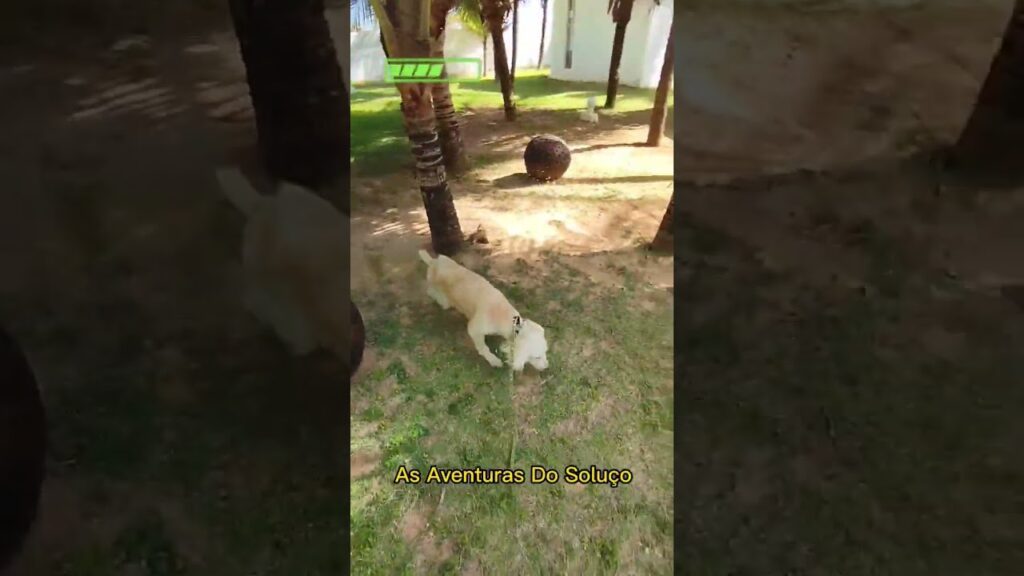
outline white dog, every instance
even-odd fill
[[[445,310],[453,306],[469,319],[467,330],[478,352],[494,367],[501,367],[504,363],[489,350],[485,341],[486,335],[498,335],[513,342],[512,365],[515,371],[522,371],[527,363],[542,371],[548,367],[547,352],[548,347],[543,327],[531,320],[523,319],[502,293],[481,276],[465,268],[446,256],[441,255],[434,259],[423,249],[418,253],[427,266],[427,293]]]
[[[593,123],[598,123],[599,117],[596,111],[596,98],[592,96],[587,99],[587,109],[580,112],[580,116],[582,120]]]
[[[347,219],[328,202],[312,192],[294,184],[282,184],[274,195],[260,195],[238,169],[219,169],[217,177],[224,194],[246,217],[242,257],[246,283],[244,301],[247,308],[264,323],[269,324],[296,355],[304,355],[321,346],[348,361],[350,304],[344,300],[348,289],[347,270],[349,263]]]

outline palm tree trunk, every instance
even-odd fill
[[[1017,0],[1015,4],[1000,47],[994,58],[988,75],[979,93],[975,107],[952,151],[952,159],[957,169],[979,174],[986,173],[991,176],[1002,175],[1017,177],[1024,176],[1024,159],[1020,156],[1024,146],[1024,0]]]
[[[512,0],[512,50],[510,78],[512,88],[514,91],[516,69],[517,67],[518,28],[518,7],[520,0]]]
[[[411,144],[421,196],[427,217],[433,248],[439,254],[454,255],[463,245],[463,235],[447,179],[441,142],[436,125],[436,117],[432,99],[435,83],[400,83],[396,85],[401,97],[401,108],[405,129]],[[385,5],[374,1],[374,12],[383,29],[387,27],[394,40],[388,48],[390,54],[397,58],[415,58],[430,57],[432,53],[428,38],[421,34],[424,14],[420,0],[392,0]],[[426,31],[431,32],[429,25]]]
[[[325,16],[323,0],[296,2],[292,0],[230,0],[230,9],[246,71],[256,123],[259,144],[266,167],[272,176],[316,189],[329,185],[341,179],[348,169],[347,138],[347,93],[343,87],[341,73]]]
[[[541,0],[542,14],[542,25],[537,67],[539,71],[542,67],[542,62],[544,53],[544,49],[546,28],[548,4],[548,0]]]
[[[448,186],[441,143],[435,125],[435,115],[431,98],[430,84],[398,84],[402,100],[401,107],[406,131],[411,143],[416,165],[416,174],[430,229],[433,248],[437,253],[452,256],[462,247],[463,236],[451,193]]]
[[[446,169],[452,173],[461,172],[468,164],[461,134],[461,129],[456,115],[446,69],[442,74],[442,82],[435,83],[432,87],[432,101]],[[439,58],[444,56],[445,25],[448,14],[454,6],[454,0],[433,0],[430,7],[431,11],[430,33],[433,39],[432,44],[431,57]]]
[[[633,0],[622,0],[614,17],[616,23],[607,86],[606,100],[604,108],[613,110],[615,103],[619,85],[619,71],[624,45],[625,33],[630,20],[633,6]]]
[[[453,173],[460,173],[468,164],[463,141],[461,135],[461,127],[456,114],[449,83],[435,83],[432,88],[432,98],[437,127],[440,138],[446,169]]]
[[[649,246],[652,251],[669,252],[673,250],[674,242],[674,236],[673,232],[674,226],[674,203],[676,195],[674,191],[655,237]]]
[[[516,116],[516,110],[506,52],[501,30],[499,26],[496,30],[492,28],[492,36],[494,55],[494,71],[500,84],[503,97],[505,118],[509,121],[514,121]]]
[[[385,41],[385,35],[382,29],[379,36],[382,48],[386,59],[390,58],[390,53],[389,55],[387,44]]]
[[[494,71],[499,81],[503,97],[505,118],[509,121],[515,120],[516,111],[510,74],[503,36],[504,19],[510,7],[502,0],[483,0],[482,6],[483,16],[491,33],[494,55]]]
[[[668,92],[673,72],[674,53],[673,28],[670,27],[664,60],[656,93],[650,123],[648,136],[646,144],[650,146],[659,146],[665,125]]]

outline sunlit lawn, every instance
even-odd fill
[[[351,150],[353,164],[359,174],[378,174],[393,171],[409,154],[401,118],[398,93],[394,85],[377,83],[353,86],[351,109]],[[605,83],[571,82],[551,79],[546,71],[517,71],[515,92],[517,107],[521,112],[584,110],[588,96],[598,97],[598,105],[604,104]],[[484,79],[463,81],[451,84],[454,102],[457,110],[502,109],[503,103],[500,88],[494,77]],[[648,109],[653,106],[654,90],[620,86],[615,110],[601,110],[602,115],[615,115]]]

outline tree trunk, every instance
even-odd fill
[[[500,84],[503,98],[505,118],[509,121],[514,121],[516,116],[516,110],[507,58],[501,29],[499,27],[496,32],[492,27],[492,35],[494,55],[494,71]]]
[[[1006,176],[1016,179],[1024,176],[1024,112],[1024,0],[1016,0],[1014,7],[1000,47],[994,58],[988,75],[980,90],[975,107],[952,151],[952,158],[955,168],[966,172],[995,177]]]
[[[542,14],[542,25],[540,43],[537,67],[539,71],[542,67],[542,62],[544,53],[544,49],[547,17],[548,0],[541,0]]]
[[[443,69],[442,76],[443,82],[433,83],[432,90],[433,106],[446,169],[452,173],[460,173],[468,164],[461,134],[461,127],[456,115],[448,80],[447,71]],[[434,0],[431,4],[431,15],[430,32],[433,39],[431,53],[432,58],[443,58],[446,20],[448,14],[454,6],[453,0]]]
[[[483,59],[482,64],[483,72],[483,76],[486,77],[487,73],[487,64],[488,60],[487,55],[487,41],[488,37],[485,35],[483,39]]]
[[[493,44],[494,58],[494,71],[499,81],[503,95],[505,118],[509,121],[515,120],[516,111],[510,74],[503,36],[504,19],[510,7],[505,0],[483,0],[482,7],[484,20],[490,31]]]
[[[607,93],[604,108],[613,110],[615,103],[619,85],[619,71],[624,45],[625,33],[630,20],[633,6],[633,0],[622,0],[613,16],[616,25],[613,43],[607,86]]]
[[[458,217],[448,185],[441,142],[436,125],[436,116],[432,100],[435,83],[400,83],[395,84],[401,97],[401,108],[405,129],[412,146],[417,178],[428,222],[434,251],[440,254],[454,255],[463,245],[463,237]],[[379,21],[393,29],[395,39],[388,51],[396,58],[423,58],[431,56],[431,44],[422,32],[423,14],[419,0],[391,0],[379,12],[375,5],[375,14]]]
[[[648,136],[646,144],[650,146],[659,146],[665,125],[669,86],[672,80],[674,56],[673,28],[670,28],[664,60],[656,93],[650,123]]]
[[[430,84],[398,84],[402,100],[401,107],[406,130],[412,145],[417,177],[430,229],[433,248],[438,254],[453,255],[462,247],[463,236],[451,193],[448,186],[441,143],[435,125],[435,115],[431,99]]]
[[[379,37],[382,48],[386,59],[390,59],[390,56],[387,45],[385,41],[385,36],[383,30],[380,31]]]
[[[341,73],[325,16],[323,0],[230,0],[230,9],[246,71],[261,152],[268,172],[274,177],[317,189],[337,182],[346,174],[349,164],[347,149],[348,127],[348,104]]]
[[[674,244],[674,236],[673,232],[674,226],[674,203],[676,195],[674,191],[668,206],[654,238],[650,245],[651,251],[666,252],[672,252]]]
[[[512,51],[510,76],[510,80],[513,91],[514,91],[515,79],[517,64],[518,40],[518,7],[520,0],[512,0]]]
[[[454,174],[462,172],[468,165],[463,141],[461,135],[461,127],[456,114],[449,83],[437,83],[432,86],[432,96],[434,111],[446,169]],[[448,76],[444,72],[444,77]]]

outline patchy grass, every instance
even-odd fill
[[[365,84],[354,86],[351,103],[351,154],[353,165],[361,175],[379,174],[393,171],[410,153],[403,127],[397,90],[390,84]],[[551,79],[545,71],[519,71],[516,80],[516,100],[521,116],[526,117],[532,112],[567,112],[585,109],[588,96],[596,96],[601,105],[606,86],[601,83],[579,83]],[[464,81],[450,84],[457,112],[480,109],[502,109],[503,103],[500,88],[494,78]],[[601,114],[612,118],[633,112],[649,109],[653,106],[654,90],[624,86],[620,88],[615,110],[602,110]],[[562,114],[560,122],[566,126],[579,124],[576,114]]]
[[[603,574],[623,573],[668,574],[672,559],[672,294],[639,281],[626,269],[611,270],[621,280],[614,288],[594,283],[571,265],[573,258],[547,255],[540,265],[520,261],[512,275],[482,270],[519,308],[545,325],[549,341],[551,369],[539,375],[530,368],[510,387],[506,371],[491,368],[477,354],[465,334],[465,321],[454,312],[442,310],[425,296],[404,302],[382,290],[365,311],[369,343],[378,359],[364,379],[353,386],[353,459],[379,459],[379,465],[352,480],[352,566],[354,574],[406,574],[412,567],[432,573]],[[484,486],[393,483],[400,464],[426,472],[432,464],[444,468],[506,468],[513,434],[518,437],[513,468],[529,469],[534,464],[562,471],[568,465],[631,469],[635,477],[631,485],[504,485]],[[403,282],[422,283],[419,269]]]

